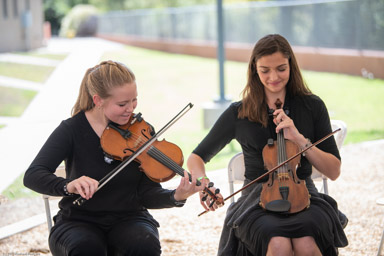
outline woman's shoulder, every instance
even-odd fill
[[[85,113],[83,112],[79,112],[79,113],[62,121],[61,122],[57,128],[57,130],[64,131],[67,133],[72,133],[81,129],[78,129],[86,124],[86,120]]]
[[[242,101],[238,101],[230,103],[226,110],[223,112],[226,113],[228,116],[229,114],[235,117],[237,117],[239,111],[239,107],[240,108],[242,103],[240,102]]]
[[[68,118],[62,121],[62,125],[63,124],[71,126],[75,125],[79,123],[83,123],[86,119],[85,114],[83,111],[80,111],[80,112],[71,117]]]
[[[296,96],[294,99],[294,101],[299,103],[303,104],[303,105],[311,108],[324,106],[324,102],[319,96],[314,94],[312,94],[308,95]]]
[[[229,106],[228,109],[232,109],[231,110],[236,112],[237,113],[242,104],[242,102],[240,101],[234,101],[236,102],[232,102]]]

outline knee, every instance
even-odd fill
[[[84,256],[84,255],[101,256],[107,256],[107,247],[106,242],[99,237],[95,236],[91,234],[89,236],[77,235],[71,234],[73,235],[66,236],[64,235],[60,237],[50,237],[49,242],[49,246],[53,255],[66,255],[75,256],[79,255]]]
[[[268,244],[267,255],[268,256],[290,255],[293,255],[293,252],[291,240],[290,238],[282,237],[273,237]]]
[[[292,239],[293,248],[294,252],[294,255],[301,256],[301,255],[306,256],[320,256],[322,255],[320,250],[317,245],[313,237],[304,237],[302,238]]]
[[[53,256],[54,255],[59,255],[80,256],[106,256],[107,254],[107,247],[99,243],[93,243],[89,241],[78,241],[78,242],[65,245],[61,244],[54,244],[50,243],[50,248]]]
[[[161,254],[161,247],[160,242],[156,234],[152,232],[139,232],[134,236],[122,238],[121,237],[112,242],[110,240],[110,247],[111,251],[113,251],[112,255],[131,255],[144,256],[148,255],[155,256]]]
[[[113,251],[113,255],[131,255],[144,256],[149,255],[154,256],[161,255],[161,250],[160,241],[156,239],[157,240],[150,240],[146,239],[145,241],[141,241],[134,243],[127,243],[123,245],[119,246],[115,246],[112,250]]]
[[[81,243],[69,250],[67,255],[72,256],[83,256],[87,255],[92,256],[105,256],[107,255],[107,251],[106,247],[99,245],[101,244],[85,243]]]

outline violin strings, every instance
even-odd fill
[[[279,132],[279,133],[277,137],[278,143],[278,162],[279,164],[285,161],[286,159],[286,152],[285,141],[283,131]],[[280,181],[283,183],[280,183],[280,186],[285,186],[285,183],[286,179],[285,175],[287,175],[287,166],[286,164],[279,168],[278,172],[280,176]]]
[[[148,149],[146,149],[147,153],[151,155],[157,160],[164,165],[174,171],[181,176],[184,176],[184,169],[180,167],[180,166],[154,146],[152,146]],[[135,133],[131,133],[131,138],[138,144],[134,146],[137,147],[141,147],[143,144],[149,140],[144,139],[143,136],[139,135]]]
[[[176,163],[166,155],[154,146],[151,146],[150,150],[148,150],[148,154],[153,155],[156,160],[168,167],[172,170],[174,171],[181,176],[184,176],[184,169],[182,168]]]

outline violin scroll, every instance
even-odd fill
[[[224,201],[223,198],[216,196],[220,193],[220,189],[218,188],[217,187],[213,193],[210,189],[210,188],[214,186],[214,184],[213,182],[209,182],[208,186],[203,190],[203,195],[204,195],[201,200],[204,201],[205,201],[208,199],[208,195],[210,199],[210,203],[209,208],[213,206],[214,202],[215,203],[219,206],[220,206],[224,205]]]

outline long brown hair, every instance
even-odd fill
[[[294,54],[289,42],[282,36],[277,34],[271,34],[260,39],[254,46],[248,67],[248,74],[247,83],[242,93],[242,104],[239,110],[238,117],[241,118],[247,118],[252,121],[261,123],[266,128],[268,121],[268,117],[266,105],[267,103],[263,85],[257,72],[256,62],[263,56],[271,55],[277,52],[281,52],[289,61],[290,69],[290,77],[286,87],[287,94],[291,96],[306,95],[312,94],[310,90],[305,83],[303,79]]]
[[[87,70],[83,78],[80,88],[78,97],[76,102],[72,110],[72,117],[81,111],[86,111],[92,109],[95,105],[93,101],[93,95],[97,94],[104,99],[110,97],[109,91],[116,87],[123,86],[124,84],[131,83],[135,81],[135,76],[131,70],[128,67],[121,63],[109,60],[108,61],[104,61],[94,67]]]

